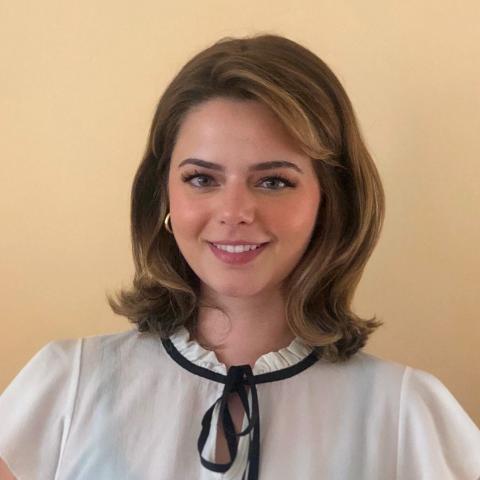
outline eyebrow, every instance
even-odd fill
[[[295,170],[301,173],[305,173],[297,165],[291,162],[280,160],[272,161],[258,163],[250,166],[248,170],[251,171],[256,171],[267,170],[277,168],[290,168]],[[195,158],[187,158],[180,163],[178,167],[179,168],[187,164],[191,164],[210,169],[220,171],[225,171],[225,169],[222,165],[204,160]]]

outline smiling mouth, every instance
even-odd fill
[[[246,243],[242,244],[219,244],[212,242],[208,242],[209,244],[218,249],[230,253],[243,253],[256,250],[261,247],[270,242],[268,242],[253,244]]]
[[[225,246],[226,249],[220,247],[210,242],[208,242],[210,248],[213,253],[218,259],[227,264],[234,265],[241,265],[250,262],[262,253],[270,242],[260,244],[253,249],[243,249],[239,246]]]

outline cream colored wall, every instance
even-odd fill
[[[382,237],[366,271],[355,300],[357,312],[366,316],[375,314],[386,322],[367,348],[369,352],[432,372],[444,382],[476,422],[480,425],[479,322],[480,227],[478,220],[480,172],[480,100],[478,84],[480,73],[480,4],[475,0],[458,2],[442,0],[396,2],[390,1],[254,1],[237,3],[222,1],[98,1],[70,2],[47,0],[40,2],[2,2],[0,17],[1,70],[0,81],[1,122],[0,205],[2,232],[0,239],[1,287],[0,330],[1,391],[25,363],[48,341],[124,330],[131,327],[125,319],[113,315],[104,298],[105,291],[128,284],[133,271],[129,233],[129,198],[131,183],[145,145],[148,127],[158,98],[170,79],[190,56],[222,36],[269,32],[283,34],[311,48],[331,66],[349,93],[384,182],[387,198],[387,215]]]

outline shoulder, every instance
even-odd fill
[[[346,405],[372,422],[380,419],[384,434],[388,424],[395,433],[398,455],[397,466],[397,479],[422,478],[463,479],[480,479],[480,432],[478,428],[443,382],[433,374],[423,370],[389,360],[385,360],[361,351],[345,362],[333,364],[318,362],[318,371],[329,386],[328,392],[336,398],[336,404]]]
[[[153,366],[152,357],[159,354],[161,343],[158,336],[140,333],[136,329],[125,332],[72,339],[54,340],[44,345],[21,370],[0,396],[0,457],[7,461],[18,478],[54,478],[59,454],[63,449],[79,401],[86,401],[93,410],[97,404],[100,397],[118,385],[129,387],[133,377]]]
[[[91,352],[98,352],[104,354],[117,354],[134,349],[138,350],[144,348],[154,347],[155,343],[157,345],[160,340],[159,336],[149,332],[142,333],[135,328],[121,332],[106,334],[86,336],[78,340],[82,342],[82,348],[87,349]]]
[[[43,347],[36,355],[42,358],[45,366],[49,365],[54,369],[63,368],[77,374],[80,388],[85,387],[85,382],[94,383],[100,381],[113,381],[112,374],[121,370],[125,372],[137,372],[163,355],[163,348],[159,335],[148,332],[139,332],[136,328],[116,333],[86,336],[76,339],[70,339],[54,340]]]
[[[438,377],[424,370],[406,366],[402,380],[398,419],[398,473],[400,478],[420,478],[475,479],[480,478],[480,430],[450,391]]]
[[[125,363],[125,360],[131,361],[134,356],[140,361],[163,354],[163,347],[159,335],[152,332],[140,332],[135,328],[126,331],[112,334],[96,335],[84,337],[80,340],[82,344],[83,361],[90,363],[107,363],[109,359],[113,359],[117,362]]]
[[[31,392],[35,398],[39,398],[41,392],[53,395],[53,390],[76,390],[80,378],[92,375],[102,375],[102,371],[108,374],[114,366],[129,365],[133,352],[137,358],[144,360],[143,356],[151,357],[152,354],[159,354],[160,338],[148,333],[141,333],[134,329],[127,331],[113,334],[95,335],[72,339],[62,339],[50,341],[37,351],[17,375],[1,396],[4,404],[10,396],[17,398],[19,392]]]
[[[136,329],[131,329],[126,331],[115,333],[86,336],[75,339],[63,339],[51,341],[47,344],[37,353],[35,357],[40,357],[45,359],[54,360],[71,358],[75,356],[80,356],[82,362],[95,363],[99,361],[105,361],[109,358],[126,356],[131,353],[154,352],[158,353],[160,342],[160,336],[148,332],[144,333],[140,332]]]
[[[418,433],[423,427],[425,433],[433,430],[443,437],[453,436],[456,428],[465,440],[469,439],[477,446],[479,462],[480,464],[480,431],[473,421],[465,411],[459,402],[448,388],[438,377],[431,373],[418,368],[407,366],[403,375],[400,404],[399,421],[401,427],[406,435]]]
[[[381,386],[384,392],[387,386],[400,390],[408,366],[392,361],[380,358],[362,351],[359,351],[346,361],[331,363],[325,360],[320,360],[316,365],[315,372],[331,380],[335,379],[335,383],[341,382],[353,386],[369,386],[370,389],[376,385]]]

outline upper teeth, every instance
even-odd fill
[[[227,251],[231,253],[236,253],[243,252],[251,250],[253,250],[259,247],[261,245],[224,245],[214,244],[214,246],[222,250]]]

